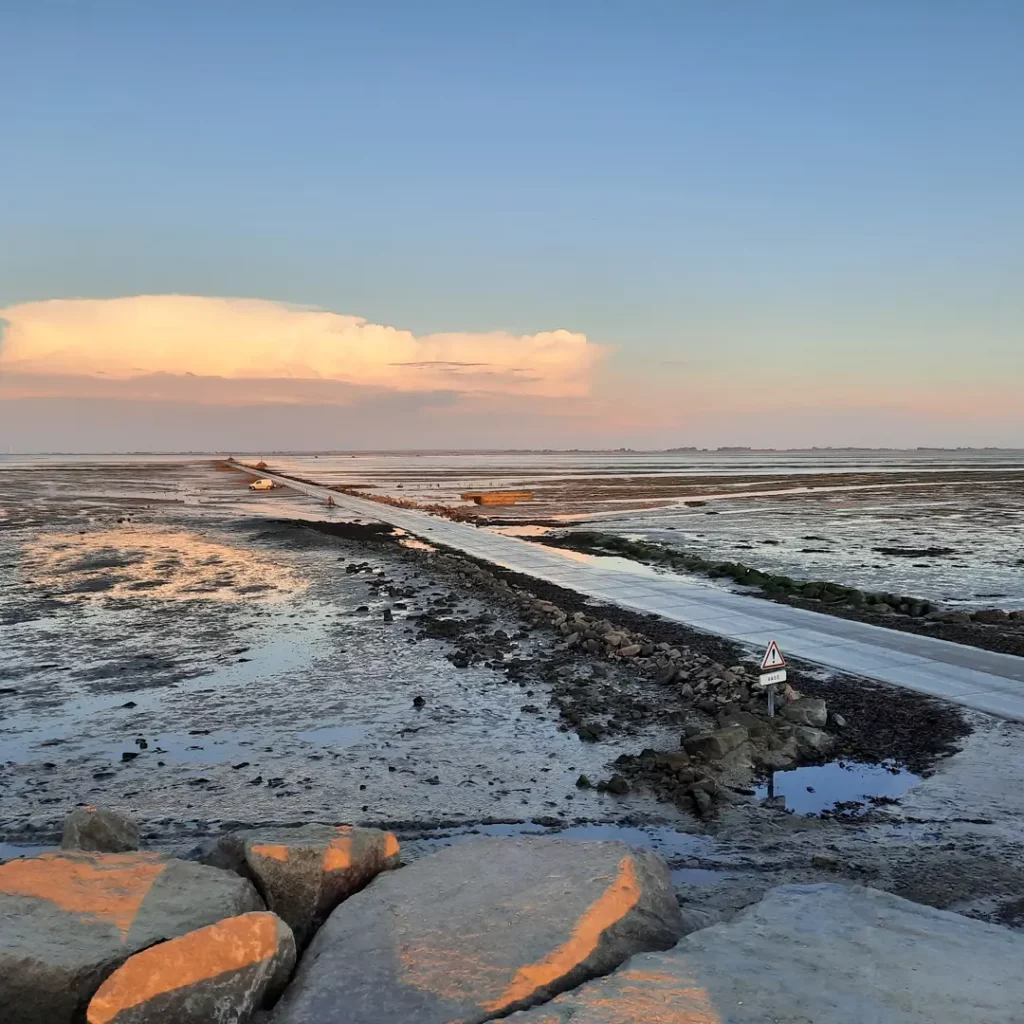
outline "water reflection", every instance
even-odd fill
[[[263,602],[277,602],[304,589],[308,585],[289,569],[246,550],[208,540],[188,531],[127,524],[121,527],[80,533],[48,533],[35,537],[23,547],[18,573],[37,587],[62,595],[98,595],[121,599],[132,598],[186,601],[200,599],[232,602],[257,600]]]
[[[838,761],[823,765],[798,768],[790,771],[775,772],[770,780],[757,789],[757,798],[783,803],[786,809],[802,815],[818,814],[840,805],[844,813],[866,813],[873,805],[900,798],[921,780],[917,775],[891,764],[876,765]]]

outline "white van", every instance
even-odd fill
[[[249,484],[249,489],[255,491],[268,491],[277,487],[274,481],[268,478],[260,478]]]

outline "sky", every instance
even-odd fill
[[[568,0],[360,2],[14,0],[0,5],[0,451],[216,450],[475,447],[861,446],[1024,446],[1024,6],[1016,0],[726,0]]]

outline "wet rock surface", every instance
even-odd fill
[[[105,977],[131,954],[146,947],[236,915],[265,908],[251,883],[232,874],[151,853],[102,853],[68,852],[10,861],[0,866],[0,1005],[9,1024],[77,1024],[90,997]]]
[[[90,1002],[86,1016],[88,1024],[246,1024],[260,1007],[275,1000],[285,985],[295,964],[296,952],[291,929],[273,913],[253,912],[225,920],[167,941],[133,955],[105,980]]]
[[[300,948],[304,947],[315,931],[338,904],[363,887],[378,874],[399,864],[399,845],[393,834],[383,830],[312,824],[294,828],[268,828],[230,834],[222,838],[204,858],[204,862],[230,867],[252,880],[269,908],[289,925]]]
[[[405,1020],[425,1024],[453,1021],[481,1022],[547,999],[554,994],[617,966],[636,951],[670,948],[684,930],[666,867],[655,855],[614,842],[580,843],[552,840],[477,840],[420,860],[401,871],[382,876],[335,911],[313,941],[289,989],[273,1013],[274,1024],[388,1024]]]
[[[999,927],[925,907],[870,888],[823,884],[779,887],[733,921],[689,934],[670,952],[637,956],[606,978],[591,982],[541,1007],[507,1018],[515,1024],[643,1024],[655,1021],[719,1021],[726,1024],[762,1024],[766,1021],[812,1021],[816,1024],[849,1024],[854,1021],[917,1024],[926,1021],[955,1021],[964,1024],[1015,1024],[1024,1001],[1024,983],[1019,972],[1005,970],[1024,956],[1024,936]]]
[[[126,816],[116,812],[87,805],[73,809],[64,820],[61,844],[62,849],[116,853],[132,851],[139,849],[139,830],[137,824]]]

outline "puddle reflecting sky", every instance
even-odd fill
[[[900,798],[921,780],[909,771],[884,766],[845,762],[833,762],[825,765],[803,767],[773,774],[774,796],[784,797],[787,809],[802,815],[816,814],[833,808],[837,803],[860,802],[864,804],[864,811],[871,809],[870,798]],[[769,784],[764,784],[757,788],[757,799],[766,799],[769,795]]]
[[[43,533],[32,538],[23,547],[18,573],[36,586],[64,595],[100,595],[119,598],[150,598],[155,600],[280,601],[302,590],[306,584],[284,566],[237,546],[222,545],[186,531],[125,523],[116,528],[76,532]]]

